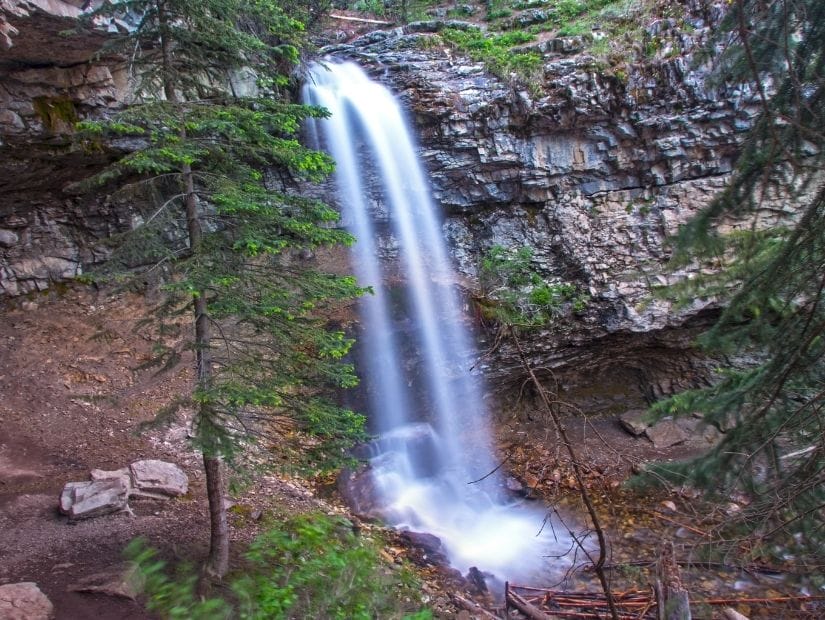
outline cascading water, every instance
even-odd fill
[[[353,250],[353,264],[361,284],[373,286],[374,293],[361,302],[363,363],[361,375],[368,385],[370,418],[379,438],[372,444],[371,473],[383,501],[382,516],[396,527],[434,534],[442,540],[451,563],[463,572],[473,566],[502,578],[536,577],[540,571],[558,572],[558,557],[570,549],[569,538],[550,537],[543,509],[509,503],[495,472],[480,379],[469,371],[477,355],[463,318],[439,218],[400,107],[388,88],[370,80],[357,64],[332,62],[314,67],[304,91],[304,101],[327,108],[332,118],[314,122],[308,130],[317,142],[328,150],[336,162],[336,178],[343,216],[357,240]],[[399,303],[387,283],[393,280],[379,257],[379,233],[374,217],[375,178],[381,180],[376,199],[388,212],[405,287],[405,303]],[[423,362],[414,374],[404,368],[409,348]]]

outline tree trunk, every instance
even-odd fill
[[[224,464],[220,456],[205,451],[203,458],[210,517],[210,547],[209,554],[205,567],[205,574],[221,580],[228,570],[229,546],[229,535],[225,494],[226,486],[224,471]],[[212,378],[210,347],[211,341],[211,328],[205,291],[199,291],[194,295],[193,302],[195,329],[195,349],[197,386],[207,388]],[[185,208],[191,252],[196,252],[202,240],[202,229],[192,171],[188,164],[183,164],[181,171],[185,186]],[[209,411],[201,411],[200,416],[209,415]]]
[[[675,560],[672,542],[667,542],[662,545],[656,569],[657,597],[657,604],[659,617],[665,620],[691,620],[691,612],[688,591],[682,586],[678,565]]]
[[[219,580],[228,572],[229,546],[229,535],[225,494],[226,487],[225,466],[220,455],[211,454],[205,449],[203,457],[210,517],[210,549],[203,573]],[[205,290],[197,290],[193,296],[193,305],[195,340],[196,382],[198,388],[208,388],[212,378],[210,347],[211,341],[211,327]],[[176,89],[172,44],[169,34],[169,18],[164,0],[158,0],[156,6],[158,15],[164,95],[170,103],[183,103]],[[192,167],[184,163],[179,170],[184,186],[184,205],[190,250],[194,255],[198,252],[202,237],[202,224],[195,187]],[[186,132],[182,125],[181,137],[186,139]],[[199,416],[209,415],[208,411],[200,410]]]
[[[226,487],[225,476],[225,465],[220,457],[210,456],[204,453],[203,460],[209,505],[210,525],[210,552],[204,570],[206,575],[220,579],[227,573],[229,566],[229,537],[225,491]]]
[[[560,415],[560,411],[558,405],[552,402],[547,392],[535,373],[524,352],[514,326],[511,323],[508,327],[511,338],[516,347],[522,366],[527,373],[539,396],[545,409],[552,419],[555,427],[568,453],[578,487],[580,496],[587,510],[599,544],[599,557],[594,561],[587,550],[580,545],[583,552],[591,561],[602,586],[608,605],[610,616],[613,620],[619,620],[618,612],[608,579],[604,569],[608,549],[605,534],[585,483],[578,457],[570,441]]]

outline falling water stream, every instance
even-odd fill
[[[371,444],[370,471],[382,501],[382,517],[394,527],[433,534],[441,540],[451,564],[463,572],[474,566],[503,580],[555,575],[569,564],[558,559],[570,549],[570,538],[560,528],[547,526],[545,509],[526,502],[516,502],[504,492],[490,440],[480,376],[470,371],[477,357],[441,229],[440,213],[430,196],[428,183],[416,155],[414,142],[397,100],[387,88],[369,78],[357,64],[332,61],[314,67],[303,93],[305,102],[328,108],[332,117],[312,123],[309,134],[336,160],[336,179],[343,218],[357,239],[351,255],[358,280],[375,291],[361,302],[360,317],[363,328],[361,373],[369,395],[369,417],[378,438]],[[374,214],[386,210],[404,288],[401,300],[390,283],[396,276],[387,272],[389,261],[379,260],[383,231]],[[410,358],[422,360],[411,371]]]

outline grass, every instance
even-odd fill
[[[543,56],[535,49],[525,49],[524,45],[537,40],[538,35],[547,32],[559,37],[580,37],[585,51],[593,58],[593,66],[626,82],[630,64],[649,58],[678,55],[681,51],[679,47],[657,37],[650,37],[644,29],[653,16],[678,18],[684,16],[684,8],[659,0],[486,0],[468,0],[465,4],[448,3],[443,0],[357,0],[349,2],[350,7],[401,19],[401,6],[405,9],[407,21],[428,18],[434,8],[446,9],[448,17],[484,19],[487,23],[486,31],[447,29],[427,43],[428,48],[444,42],[473,60],[483,62],[489,72],[505,80],[515,77],[526,84],[534,95],[541,96],[543,88]],[[529,20],[518,21],[521,11],[531,11]]]
[[[504,79],[509,77],[513,73],[525,80],[536,80],[543,64],[542,56],[538,53],[531,51],[518,51],[517,46],[536,40],[534,35],[523,31],[513,31],[491,36],[478,30],[460,30],[449,28],[442,31],[442,37],[456,49],[468,55],[471,59],[483,62],[490,72]]]

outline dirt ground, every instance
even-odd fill
[[[197,561],[205,556],[208,542],[205,491],[199,456],[189,447],[186,422],[138,434],[136,428],[191,384],[191,364],[185,363],[165,374],[133,369],[151,356],[152,340],[134,331],[137,320],[148,310],[142,297],[125,294],[111,296],[82,288],[69,287],[31,299],[15,300],[0,311],[0,584],[34,580],[56,606],[56,619],[117,618],[125,620],[152,618],[138,602],[122,597],[71,591],[71,586],[83,578],[120,565],[124,546],[136,536],[143,536],[167,557]],[[588,484],[609,528],[614,563],[652,559],[662,538],[674,538],[679,545],[692,543],[702,532],[691,525],[701,516],[691,512],[691,498],[673,494],[634,495],[619,487],[630,471],[649,461],[683,457],[697,448],[691,445],[657,451],[647,439],[630,437],[613,419],[605,418],[567,421],[571,437],[585,463]],[[87,480],[91,469],[117,469],[143,457],[177,462],[189,474],[190,492],[184,497],[164,502],[131,502],[135,515],[116,514],[70,524],[57,510],[59,494],[65,482]],[[530,422],[503,415],[498,424],[498,444],[510,474],[545,501],[576,509],[575,483],[563,452],[556,453],[556,441],[537,415]],[[231,516],[233,548],[237,551],[256,534],[260,523],[246,517],[253,512],[285,514],[311,510],[345,512],[330,486],[313,488],[309,482],[273,474],[260,477],[233,500],[244,508]],[[457,609],[448,602],[447,591],[463,588],[448,571],[429,566],[422,571],[424,592],[439,617],[455,618]],[[741,583],[747,592],[750,587],[740,573],[716,575],[704,573],[692,581],[698,594],[717,593]],[[387,558],[415,557],[415,550],[401,550],[399,541],[390,536]],[[584,571],[573,587],[592,587],[595,580]],[[625,581],[645,581],[646,575],[639,571]],[[777,592],[793,591],[777,586]]]
[[[58,620],[97,618],[139,619],[152,617],[136,602],[125,598],[68,591],[68,585],[122,563],[122,550],[131,539],[141,535],[167,555],[196,561],[206,554],[208,542],[205,491],[199,456],[188,447],[185,424],[138,434],[136,428],[190,384],[191,365],[185,363],[169,373],[156,376],[152,370],[138,372],[131,370],[151,355],[151,341],[134,332],[136,320],[145,314],[146,306],[140,297],[127,295],[109,297],[83,289],[70,289],[7,305],[0,321],[0,584],[34,580],[55,605]],[[58,497],[65,482],[87,480],[91,469],[117,469],[144,457],[178,463],[190,477],[190,492],[182,498],[163,502],[131,502],[135,515],[116,514],[70,524],[58,511]],[[238,500],[252,509],[290,511],[329,508],[315,500],[299,481],[265,475]],[[233,542],[249,540],[256,529],[248,524],[233,528]]]

